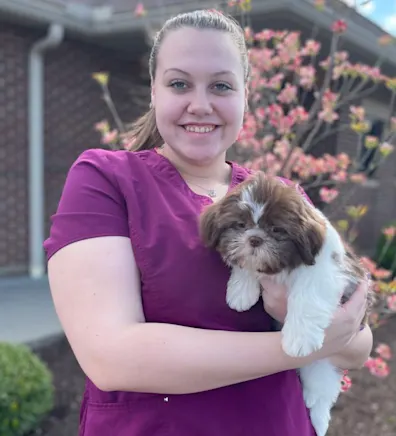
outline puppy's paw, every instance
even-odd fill
[[[242,292],[244,291],[235,287],[227,290],[226,301],[229,307],[234,310],[241,312],[249,310],[257,301],[254,294],[250,292]]]
[[[234,268],[227,287],[226,301],[229,307],[239,312],[247,311],[256,304],[260,296],[260,285],[258,281],[251,273],[239,268]]]
[[[282,346],[285,353],[292,357],[303,357],[309,355],[318,350],[322,347],[324,340],[324,332],[318,329],[302,328],[301,325],[294,325],[287,320],[282,330]]]

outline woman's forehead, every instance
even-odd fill
[[[176,68],[190,73],[191,68],[195,69],[197,67],[211,70],[214,74],[221,71],[232,71],[235,75],[241,67],[241,55],[231,35],[221,31],[203,29],[183,28],[169,32],[163,40],[158,53],[158,67],[160,67],[163,73],[169,69]]]

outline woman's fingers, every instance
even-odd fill
[[[368,284],[365,280],[359,284],[356,290],[349,299],[343,306],[347,314],[349,320],[359,325],[360,326],[361,321],[365,314],[367,306],[367,302]]]

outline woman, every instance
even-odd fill
[[[235,22],[216,12],[198,11],[174,17],[166,22],[154,44],[149,64],[152,81],[152,103],[149,112],[137,121],[131,132],[134,142],[134,151],[87,150],[79,157],[69,172],[57,212],[53,218],[50,237],[45,243],[48,259],[50,285],[57,312],[76,357],[88,378],[81,413],[80,436],[238,436],[246,433],[252,436],[314,436],[295,368],[328,356],[341,367],[360,367],[369,355],[372,337],[369,327],[358,333],[360,319],[365,307],[366,283],[362,285],[347,305],[338,312],[327,332],[324,348],[305,358],[290,358],[282,352],[280,332],[270,332],[270,315],[281,321],[285,314],[284,290],[266,284],[265,311],[262,302],[246,313],[238,313],[228,308],[225,302],[225,292],[229,271],[217,254],[201,246],[197,230],[197,217],[204,206],[219,199],[248,175],[246,169],[225,160],[226,152],[236,140],[243,121],[249,69],[243,33]]]

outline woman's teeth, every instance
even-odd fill
[[[209,126],[198,126],[188,125],[183,127],[189,132],[198,133],[208,133],[214,130],[216,126],[213,125]]]

